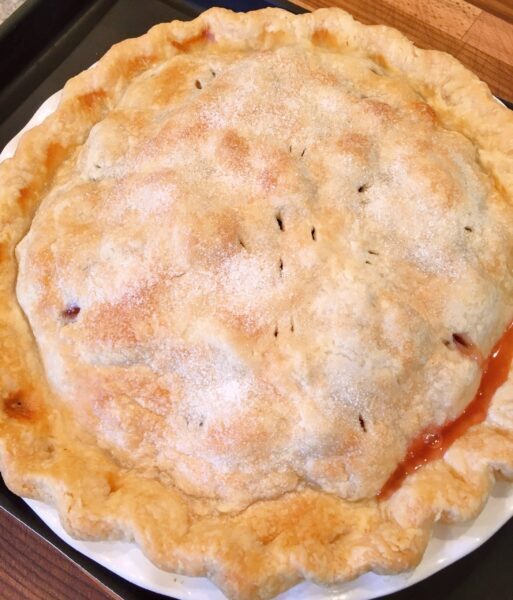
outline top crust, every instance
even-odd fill
[[[412,441],[426,426],[441,425],[459,415],[474,395],[480,377],[478,366],[445,342],[464,332],[486,356],[513,317],[510,269],[512,241],[513,117],[494,101],[485,85],[447,54],[419,50],[394,29],[363,26],[336,8],[296,17],[274,8],[241,15],[214,8],[192,22],[159,25],[142,37],[114,46],[97,65],[67,83],[59,108],[43,124],[24,135],[14,158],[0,165],[0,274],[1,362],[0,458],[5,482],[17,493],[54,502],[71,534],[97,539],[133,537],[160,567],[179,572],[208,575],[232,597],[267,598],[305,578],[325,583],[341,582],[368,570],[398,572],[419,561],[435,518],[457,520],[474,515],[485,501],[495,471],[509,477],[513,464],[510,382],[498,391],[486,421],[461,437],[441,459],[421,469],[386,503],[374,499]]]

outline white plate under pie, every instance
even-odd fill
[[[370,573],[364,575],[353,581],[336,588],[323,588],[307,582],[301,584],[280,595],[277,600],[370,600],[404,589],[434,574],[475,550],[487,540],[513,516],[513,483],[500,482],[496,484],[488,501],[481,514],[471,522],[454,525],[436,524],[432,538],[418,567],[412,571],[392,576],[381,576]],[[123,578],[148,590],[183,600],[225,600],[225,596],[207,579],[180,576],[160,570],[147,559],[135,544],[126,542],[92,542],[73,539],[63,529],[55,509],[39,501],[24,499],[30,507],[54,533],[76,550]],[[0,161],[13,156],[22,132],[39,124],[56,109],[62,92],[57,92],[43,103],[23,130],[9,142],[0,155]]]

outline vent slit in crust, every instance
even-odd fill
[[[69,304],[65,309],[61,311],[61,318],[66,322],[74,322],[77,318],[81,310],[80,306],[76,304]]]
[[[483,363],[483,356],[481,351],[478,346],[474,343],[468,334],[459,332],[461,333],[453,333],[452,338],[453,342],[455,346],[460,352],[462,354],[474,360],[477,364],[482,365]]]
[[[359,418],[359,422],[361,429],[365,432],[367,432],[366,424],[364,419],[362,415],[360,413]]]

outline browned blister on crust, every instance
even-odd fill
[[[21,138],[16,155],[0,165],[0,466],[8,486],[18,494],[54,503],[68,532],[84,539],[134,539],[157,566],[179,573],[210,576],[231,598],[268,598],[304,579],[334,585],[370,571],[395,574],[419,562],[435,520],[458,521],[475,516],[484,505],[496,473],[509,478],[513,471],[513,392],[509,381],[497,393],[486,421],[465,433],[443,457],[412,474],[389,500],[378,502],[376,496],[419,433],[457,418],[474,396],[480,379],[480,367],[457,349],[452,336],[466,336],[486,357],[513,317],[511,266],[513,163],[513,117],[493,99],[487,87],[447,54],[417,49],[395,29],[362,26],[341,10],[329,9],[297,17],[275,8],[241,15],[214,8],[192,22],[158,25],[144,36],[115,45],[95,66],[68,82],[56,112]]]

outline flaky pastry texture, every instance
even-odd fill
[[[0,164],[0,464],[5,482],[15,493],[55,504],[66,529],[78,538],[135,540],[155,565],[177,573],[209,576],[230,598],[269,598],[305,579],[326,585],[342,583],[367,571],[396,574],[419,562],[435,520],[460,521],[478,514],[497,475],[513,477],[513,392],[510,380],[497,392],[485,421],[461,436],[443,457],[416,471],[387,501],[376,498],[414,440],[429,427],[440,427],[459,416],[477,392],[480,364],[460,352],[454,340],[466,339],[486,357],[513,318],[512,256],[513,240],[513,116],[495,101],[485,85],[447,54],[419,49],[393,28],[364,26],[337,8],[296,16],[275,8],[241,15],[213,8],[193,21],[159,25],[141,37],[114,46],[95,66],[66,83],[58,110],[21,138],[15,157]]]

